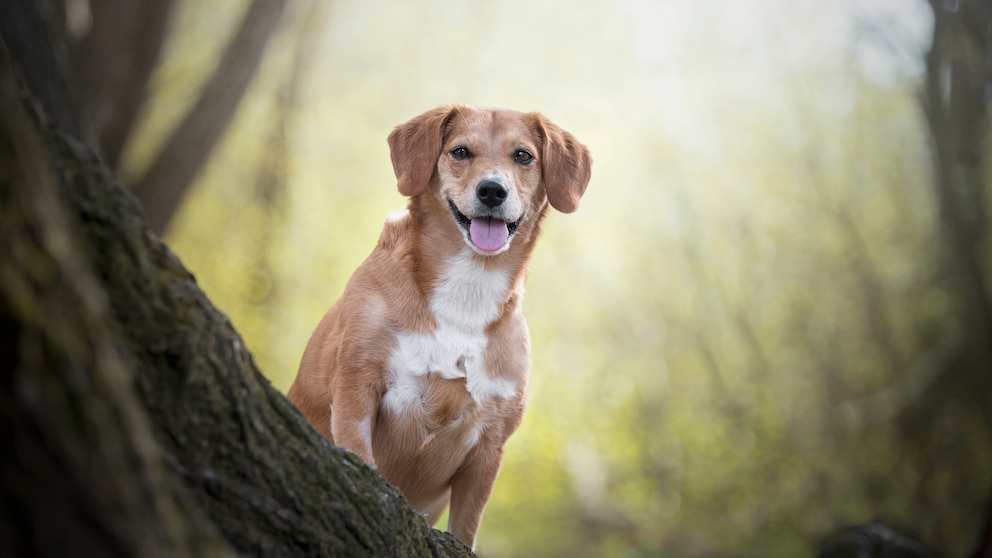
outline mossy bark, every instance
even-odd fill
[[[193,501],[181,493],[164,466],[146,414],[138,402],[129,374],[115,347],[104,304],[106,296],[76,244],[80,231],[58,196],[57,175],[46,140],[26,111],[11,76],[9,59],[0,56],[0,249],[5,257],[0,273],[0,436],[3,458],[0,505],[0,556],[163,556],[168,555],[221,556],[234,554],[209,523],[201,520]]]
[[[45,118],[45,108],[23,81],[22,63],[0,50],[0,245],[6,259],[0,279],[0,441],[4,457],[0,501],[0,556],[132,556],[241,554],[259,556],[471,556],[470,550],[446,533],[431,529],[395,489],[354,455],[329,445],[261,374],[226,316],[214,308],[180,261],[150,229],[136,200],[118,184],[91,147]]]

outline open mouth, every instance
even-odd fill
[[[456,220],[466,231],[473,246],[483,252],[496,252],[503,248],[508,242],[510,237],[516,232],[524,217],[523,215],[515,222],[509,223],[499,218],[484,216],[479,216],[471,218],[462,213],[449,197],[447,201],[452,213]]]

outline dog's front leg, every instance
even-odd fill
[[[364,382],[356,381],[357,377],[346,373],[337,375],[342,381],[336,382],[332,389],[331,422],[330,426],[333,442],[337,445],[355,453],[371,466],[376,468],[372,447],[372,437],[381,395],[374,386]]]
[[[465,467],[452,478],[450,513],[448,530],[456,537],[474,550],[476,537],[485,506],[492,492],[503,459],[503,447],[479,447]]]

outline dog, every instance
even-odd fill
[[[537,113],[458,105],[438,107],[396,127],[387,138],[400,193],[410,198],[406,211],[388,217],[376,247],[351,278],[341,298],[323,317],[307,345],[288,397],[320,433],[337,445],[354,452],[402,491],[411,504],[434,525],[450,502],[448,531],[474,550],[477,531],[500,468],[507,439],[519,427],[525,411],[531,362],[529,334],[522,310],[527,265],[549,205],[564,214],[575,211],[592,175],[590,151],[570,134]]]

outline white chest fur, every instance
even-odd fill
[[[429,304],[438,326],[432,333],[402,333],[398,335],[397,344],[389,359],[390,386],[382,401],[389,410],[398,413],[421,406],[422,391],[421,376],[435,372],[447,380],[465,378],[467,391],[478,404],[492,397],[508,398],[514,396],[517,386],[513,380],[491,376],[485,365],[485,352],[489,342],[484,331],[498,316],[509,291],[511,276],[506,270],[489,271],[475,261],[471,253],[466,251],[463,255],[449,259]]]

